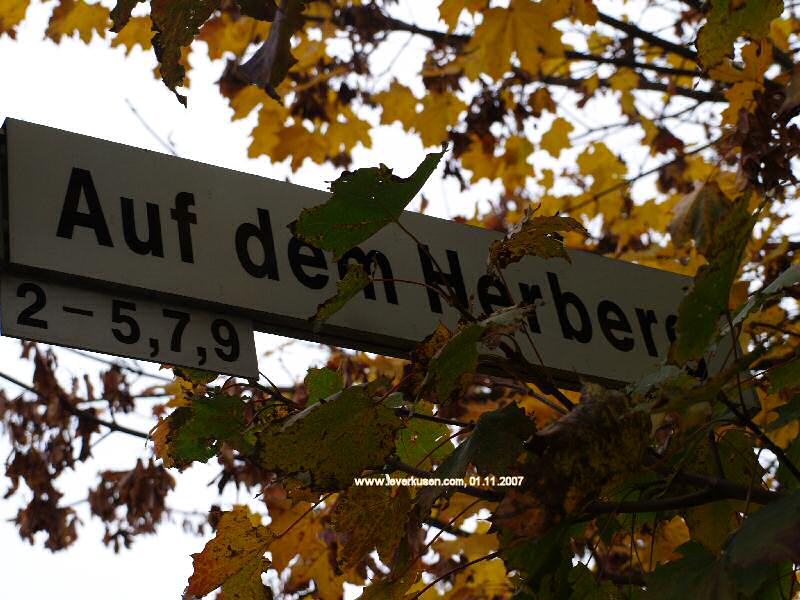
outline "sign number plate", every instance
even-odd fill
[[[4,335],[69,346],[79,346],[85,349],[111,354],[247,377],[258,377],[258,372],[252,324],[241,318],[214,314],[207,311],[176,306],[127,295],[103,293],[16,275],[4,275],[0,284],[0,329]]]

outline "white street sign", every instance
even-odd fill
[[[257,330],[400,356],[433,330],[440,319],[452,328],[459,316],[426,287],[391,281],[375,282],[316,333],[308,320],[319,304],[331,296],[347,265],[293,237],[287,227],[303,208],[325,203],[328,193],[10,119],[4,123],[7,155],[5,213],[8,222],[7,263],[11,270],[23,268],[115,289],[146,290],[183,303],[198,303],[252,319]],[[678,306],[690,283],[690,278],[584,252],[570,251],[573,260],[528,258],[506,269],[507,288],[485,273],[488,245],[502,234],[406,211],[400,221],[428,247],[456,291],[483,312],[521,301],[535,302],[538,308],[529,321],[536,347],[546,369],[561,382],[584,378],[617,382],[634,381],[662,363],[674,333]],[[374,253],[379,278],[433,283],[444,277],[397,226],[388,226],[348,255],[352,260]]]
[[[251,323],[240,318],[213,314],[203,310],[149,300],[127,294],[99,292],[54,283],[43,279],[5,274],[0,281],[0,334],[9,336],[87,349],[104,353],[258,379],[257,360]]]

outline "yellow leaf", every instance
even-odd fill
[[[277,135],[279,140],[274,147],[270,156],[275,162],[280,162],[291,156],[292,158],[291,165],[293,170],[300,168],[306,158],[310,158],[314,163],[323,164],[328,157],[328,146],[323,135],[310,132],[301,124],[296,123],[288,127],[281,128]]]
[[[215,537],[207,543],[201,552],[192,555],[194,570],[189,579],[187,594],[200,597],[209,593],[218,587],[233,584],[236,589],[231,591],[239,594],[243,598],[258,598],[256,592],[261,584],[261,573],[269,567],[269,561],[263,556],[274,537],[267,527],[260,524],[260,518],[252,513],[246,506],[237,506],[231,511],[223,513],[218,525]]]
[[[446,141],[449,128],[457,124],[461,113],[466,110],[467,105],[451,93],[439,93],[433,92],[427,94],[422,102],[423,110],[417,117],[414,127],[419,133],[424,146],[438,146]]]
[[[131,18],[111,42],[112,47],[122,46],[126,49],[124,54],[128,55],[137,44],[144,50],[150,50],[152,47],[152,22],[149,16],[141,16]]]
[[[549,130],[542,137],[540,144],[541,149],[545,150],[555,158],[559,158],[561,151],[570,146],[569,134],[574,130],[573,124],[562,118],[558,118],[553,121]]]
[[[0,34],[8,34],[12,39],[16,37],[16,27],[24,18],[31,0],[0,0]]]
[[[736,83],[723,93],[730,104],[723,112],[722,115],[723,122],[735,126],[739,121],[741,111],[749,112],[754,105],[755,101],[754,96],[755,91],[762,89],[762,85],[753,81],[743,81]]]
[[[505,143],[505,151],[499,158],[498,170],[497,175],[501,178],[506,189],[511,192],[519,188],[525,188],[526,178],[535,175],[533,166],[528,162],[528,158],[534,150],[533,144],[526,138],[514,135],[507,139]]]
[[[325,138],[328,143],[328,155],[333,157],[343,152],[348,152],[359,143],[367,148],[371,148],[370,123],[356,116],[350,108],[346,106],[340,110],[339,115],[329,123]]]
[[[408,87],[394,81],[388,90],[374,95],[373,100],[379,104],[382,108],[381,118],[380,123],[387,125],[399,120],[406,129],[410,129],[414,126],[417,116],[416,108],[419,101]]]
[[[650,570],[650,564],[654,568],[659,564],[681,558],[674,550],[690,540],[690,533],[685,521],[681,516],[676,516],[667,522],[662,522],[658,524],[654,538],[647,534],[639,536],[645,544],[645,550],[634,554],[634,558],[646,572]]]
[[[465,74],[474,81],[484,74],[496,80],[500,79],[509,69],[512,56],[516,52],[521,68],[532,74],[538,74],[544,57],[562,57],[564,49],[561,40],[561,31],[552,26],[553,22],[566,15],[562,9],[553,9],[553,3],[534,3],[527,0],[512,0],[508,8],[492,8],[485,12],[483,22],[477,28],[467,48],[463,62]]]
[[[88,44],[91,40],[93,32],[97,32],[101,37],[105,37],[105,31],[110,27],[110,11],[106,8],[99,4],[89,4],[81,0],[61,0],[59,4],[53,11],[45,34],[56,43],[60,42],[63,36],[71,36],[77,32],[81,40]]]
[[[625,68],[620,68],[616,73],[609,78],[609,83],[612,89],[616,90],[621,92],[620,102],[623,113],[634,117],[636,113],[632,91],[638,87],[639,83],[639,76],[635,71]]]
[[[209,56],[212,60],[222,58],[226,52],[230,52],[239,57],[243,55],[253,40],[257,38],[267,39],[271,24],[245,16],[241,16],[235,19],[227,12],[223,12],[218,16],[214,17],[206,22],[199,31],[197,38],[207,43]]]
[[[263,155],[269,156],[280,141],[279,134],[283,129],[287,112],[283,107],[267,96],[265,92],[254,86],[250,86],[243,91],[250,89],[258,90],[268,99],[258,112],[258,123],[251,133],[252,141],[248,149],[248,157],[253,158]]]
[[[269,95],[262,89],[255,86],[251,85],[243,88],[228,100],[234,112],[232,119],[236,120],[245,118],[260,104],[269,109],[273,110],[277,110],[281,105],[269,97]]]
[[[474,13],[482,10],[488,6],[488,0],[442,0],[439,9],[440,18],[447,24],[449,30],[453,30],[458,23],[459,17],[464,9],[472,13]]]
[[[762,408],[760,412],[753,418],[754,422],[762,427],[777,419],[780,414],[775,410],[788,403],[791,397],[782,391],[774,394],[767,394],[760,388],[756,388]],[[800,432],[800,422],[794,420],[779,428],[766,432],[771,441],[782,448],[787,448],[791,442],[795,440]]]

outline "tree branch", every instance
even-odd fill
[[[633,24],[619,20],[604,13],[598,13],[598,20],[603,23],[625,33],[631,37],[638,38],[654,46],[658,47],[697,63],[697,56],[696,52],[684,46],[671,42],[644,30]]]
[[[61,406],[68,412],[80,419],[85,419],[114,431],[116,431],[144,439],[149,439],[149,434],[128,428],[119,424],[101,419],[89,411],[79,409],[71,404],[63,394],[59,394],[58,398]],[[47,401],[46,397],[33,387],[22,382],[4,373],[0,372],[0,378],[4,379],[36,395],[41,399]]]

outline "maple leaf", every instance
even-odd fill
[[[552,27],[552,23],[566,15],[564,11],[549,4],[528,2],[528,0],[512,0],[508,8],[491,8],[483,13],[483,22],[476,30],[467,49],[464,67],[465,75],[474,80],[484,73],[497,81],[509,70],[512,54],[517,53],[521,68],[533,74],[537,74],[545,57],[561,57],[564,49],[561,40],[561,32],[556,28]],[[536,40],[537,44],[531,44],[529,40]]]
[[[346,172],[331,184],[332,196],[325,204],[308,209],[303,209],[297,221],[292,224],[292,230],[299,238],[316,247],[333,252],[336,261],[348,250],[366,240],[391,222],[399,218],[403,210],[416,195],[435,169],[444,153],[443,149],[441,152],[428,154],[413,174],[406,179],[395,176],[389,168],[382,164],[378,167],[359,169],[353,172]]]
[[[678,338],[670,349],[670,359],[679,364],[702,357],[717,328],[717,319],[727,310],[730,291],[754,223],[754,217],[747,211],[747,199],[741,199],[732,207],[715,232],[714,238],[708,245],[709,264],[699,270],[691,289],[680,305],[677,329]]]
[[[121,46],[125,47],[125,54],[127,55],[138,45],[145,51],[152,48],[152,22],[149,16],[135,17],[128,20],[124,27],[121,28],[115,37],[111,40],[111,46],[116,47]]]
[[[395,81],[393,81],[388,90],[374,95],[371,99],[382,107],[381,118],[380,123],[388,125],[398,120],[406,129],[411,129],[416,122],[417,114],[416,108],[419,101],[409,88]]]
[[[417,114],[413,122],[413,128],[418,131],[423,144],[427,147],[442,145],[446,140],[449,129],[459,122],[459,118],[463,111],[467,109],[467,105],[452,93],[429,93],[422,100],[422,111]]]
[[[272,424],[257,434],[257,451],[264,468],[291,474],[308,473],[314,487],[318,489],[340,489],[350,485],[354,477],[366,469],[381,467],[394,449],[395,432],[402,424],[393,410],[375,402],[365,387],[349,387],[323,404],[317,403],[281,422]]]
[[[371,281],[370,276],[365,272],[362,263],[351,263],[348,267],[346,274],[337,284],[337,290],[336,294],[319,305],[316,312],[311,318],[314,322],[314,327],[319,328],[323,322],[327,320],[346,305],[349,301],[365,288]]]
[[[30,4],[30,0],[0,0],[0,34],[6,34],[14,40],[16,37],[16,28],[24,19],[26,15],[27,9]]]
[[[550,129],[543,135],[540,144],[541,149],[545,150],[557,159],[560,155],[562,150],[570,146],[569,133],[575,129],[572,124],[562,118],[558,118],[553,121]]]
[[[411,417],[404,428],[398,430],[396,442],[397,454],[400,461],[410,465],[427,469],[433,460],[440,460],[449,455],[453,448],[452,442],[448,441],[450,432],[446,425],[419,418]],[[432,404],[422,401],[415,403],[414,414],[432,415]]]
[[[428,369],[428,374],[423,386],[433,384],[438,402],[444,404],[451,401],[464,392],[471,383],[478,363],[478,343],[484,335],[485,327],[476,323],[467,326],[452,337],[431,360]]]
[[[193,554],[194,569],[184,596],[188,600],[194,597],[199,598],[221,586],[226,598],[236,598],[252,600],[267,600],[268,596],[261,581],[261,574],[269,568],[271,562],[263,556],[275,536],[269,529],[261,524],[261,517],[253,513],[246,506],[235,506],[232,511],[224,512],[219,521],[215,537],[207,543],[200,553]]]
[[[394,495],[391,488],[383,487],[351,486],[338,498],[332,514],[332,528],[344,538],[338,557],[340,565],[344,568],[355,567],[365,560],[371,551],[376,548],[383,563],[389,562],[403,537],[411,508],[411,497],[407,487],[400,487]]]
[[[183,85],[186,72],[181,62],[181,49],[190,45],[200,28],[220,5],[221,0],[151,0],[151,17],[155,33],[152,42],[159,65],[162,79],[169,89],[173,91],[180,102],[186,106],[186,97],[176,92],[176,87]]]
[[[461,13],[465,10],[474,13],[481,11],[489,6],[488,0],[442,0],[439,6],[439,13],[440,17],[447,25],[449,30],[453,30],[458,23]]]
[[[720,63],[728,55],[732,55],[734,42],[743,34],[747,34],[753,39],[759,39],[768,35],[771,21],[779,16],[783,10],[783,0],[714,0],[710,5],[707,22],[699,31],[697,40],[698,56],[701,63],[707,69]]]
[[[95,31],[103,38],[109,22],[109,10],[99,4],[89,4],[81,0],[60,0],[59,4],[53,11],[45,34],[56,43],[60,42],[62,36],[71,36],[77,32],[81,40],[88,44],[91,40]]]
[[[335,394],[344,388],[344,382],[341,373],[327,368],[314,368],[309,369],[304,379],[304,384],[306,388],[308,397],[307,406],[323,400]]]
[[[490,248],[488,261],[490,269],[495,268],[504,268],[519,261],[526,256],[537,256],[543,258],[560,257],[572,262],[564,247],[563,239],[557,232],[575,231],[583,235],[589,236],[584,227],[577,221],[570,217],[553,216],[547,217],[540,217],[528,215],[505,239],[492,242]]]
[[[153,436],[156,452],[167,467],[175,466],[182,469],[194,461],[204,462],[218,453],[221,442],[227,441],[248,447],[241,435],[245,425],[244,410],[244,403],[240,397],[220,394],[212,397],[195,397],[185,406],[180,406],[165,419],[159,421],[154,430]]]

